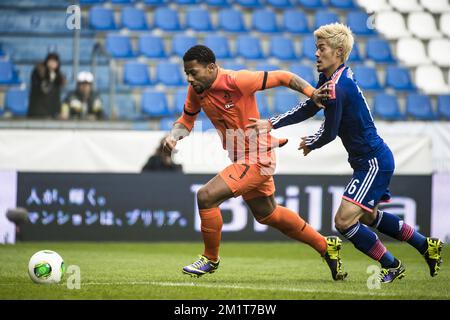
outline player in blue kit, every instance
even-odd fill
[[[429,267],[431,277],[437,276],[441,261],[442,240],[426,237],[395,215],[378,209],[379,203],[390,199],[389,184],[395,168],[393,153],[378,134],[366,100],[353,76],[352,70],[345,64],[352,49],[354,39],[351,30],[343,24],[335,23],[322,26],[315,31],[317,68],[320,75],[317,87],[324,99],[325,119],[317,134],[302,138],[299,148],[305,156],[332,141],[339,135],[349,156],[348,160],[354,172],[351,180],[345,189],[342,201],[335,218],[335,226],[339,232],[353,243],[356,248],[381,264],[380,281],[386,283],[405,277],[405,265],[389,252],[377,236],[368,226],[372,227],[385,234],[401,241],[406,241],[423,255]],[[321,109],[309,99],[285,113],[266,120],[252,119],[253,123],[247,126],[262,132],[301,122],[313,116]]]

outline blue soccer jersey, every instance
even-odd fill
[[[389,200],[390,196],[388,188],[390,180],[394,170],[394,159],[390,150],[378,134],[367,102],[355,79],[350,68],[342,64],[329,79],[322,73],[316,88],[331,80],[330,90],[330,97],[324,102],[325,108],[325,119],[317,133],[306,138],[306,144],[310,150],[315,150],[334,140],[338,135],[341,139],[343,144],[349,155],[348,160],[354,171],[353,177],[344,194],[346,200],[353,202],[366,210],[370,211],[381,201]],[[321,109],[315,105],[313,101],[309,99],[299,104],[286,113],[270,118],[274,129],[301,122],[313,116]]]

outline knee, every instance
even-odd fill
[[[349,220],[350,219],[345,219],[340,215],[336,215],[334,219],[335,227],[338,231],[342,232],[346,230],[352,226],[354,224],[353,221]]]
[[[208,188],[203,187],[199,189],[197,193],[197,202],[200,209],[205,209],[213,207],[214,200],[213,202],[212,197],[210,190],[209,192]]]

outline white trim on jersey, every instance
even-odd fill
[[[324,126],[325,122],[323,122],[317,133],[311,136],[308,136],[305,142],[306,145],[309,146],[316,142],[322,135],[324,131]]]
[[[276,125],[279,121],[296,112],[300,109],[306,105],[307,100],[303,102],[301,102],[295,106],[295,107],[288,111],[275,117],[270,118],[270,123],[271,121],[272,125]]]
[[[373,159],[368,160],[370,167],[369,171],[364,180],[354,199],[357,203],[362,203],[362,201],[365,197],[373,182],[379,170],[377,159],[378,158],[373,158]]]

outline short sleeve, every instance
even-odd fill
[[[265,87],[265,83],[267,80],[267,72],[261,71],[255,71],[241,70],[236,72],[235,78],[236,84],[241,93],[245,95],[250,95],[254,93],[259,90],[263,90]]]

